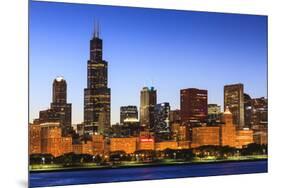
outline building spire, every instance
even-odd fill
[[[99,19],[97,22],[97,38],[99,38],[100,32],[100,28]]]
[[[100,27],[99,20],[94,20],[94,32],[93,37],[95,38],[99,38],[100,34]]]

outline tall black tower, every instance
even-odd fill
[[[110,92],[110,88],[108,88],[108,63],[102,59],[102,48],[103,46],[102,39],[100,39],[100,29],[99,24],[95,24],[94,33],[92,38],[90,41],[90,58],[87,64],[87,88],[84,89],[84,132],[89,135],[97,132],[103,135],[110,126],[110,105],[111,101]]]

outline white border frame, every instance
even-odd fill
[[[115,188],[144,187],[177,187],[189,186],[189,188],[198,187],[226,187],[230,188],[239,187],[270,187],[279,184],[280,172],[280,159],[281,154],[279,134],[281,133],[281,127],[278,120],[281,93],[279,80],[280,70],[280,42],[281,28],[280,19],[281,15],[278,1],[270,0],[181,0],[94,0],[62,0],[54,2],[65,2],[97,4],[138,7],[161,8],[215,12],[268,15],[269,30],[268,37],[268,45],[269,57],[268,67],[269,75],[268,74],[269,103],[269,173],[265,174],[238,175],[209,177],[159,180],[101,184],[68,186],[66,187],[89,187],[108,188],[114,186]],[[1,47],[0,60],[1,92],[0,102],[1,106],[0,110],[1,118],[1,134],[0,138],[1,148],[0,160],[2,176],[0,183],[1,187],[27,187],[27,133],[28,113],[27,108],[28,104],[27,100],[28,96],[28,79],[27,81],[28,69],[28,0],[7,0],[0,3],[0,21],[1,25],[0,34]]]

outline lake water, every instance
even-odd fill
[[[167,166],[145,167],[114,169],[85,170],[73,171],[48,172],[36,173],[30,173],[30,187],[55,186],[62,185],[85,184],[112,182],[131,181],[142,180],[163,179],[172,178],[195,177],[209,176],[220,175],[241,174],[254,173],[262,173],[267,172],[267,160],[261,160],[261,161],[218,163],[204,164],[193,164],[183,165]]]

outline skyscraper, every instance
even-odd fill
[[[151,130],[153,130],[154,126],[154,109],[157,102],[157,93],[154,87],[148,88],[149,87],[145,87],[141,90],[140,107],[140,125],[146,129]]]
[[[251,126],[251,120],[252,118],[251,119],[252,111],[252,103],[251,105],[252,101],[250,95],[249,95],[245,93],[244,94],[244,126],[248,128],[252,127]]]
[[[65,136],[71,133],[72,128],[71,125],[71,103],[67,103],[67,84],[63,77],[58,77],[53,80],[52,102],[50,105],[50,109],[39,111],[39,116],[38,123],[54,122],[58,122],[60,125],[62,131],[62,135]]]
[[[71,104],[69,103],[67,103],[67,84],[63,77],[57,77],[53,82],[53,96],[51,105],[51,109],[57,114],[58,114],[60,120],[62,131],[62,135],[65,136],[70,133],[71,129],[72,129],[71,124]]]
[[[154,114],[154,128],[155,136],[158,141],[167,140],[169,140],[171,136],[171,130],[169,117],[170,111],[170,107],[169,103],[165,102],[166,103],[161,103],[156,105],[155,107]]]
[[[94,132],[103,133],[109,129],[110,125],[110,108],[111,98],[110,100],[111,92],[109,87],[108,89],[108,63],[103,60],[102,54],[103,50],[102,48],[103,46],[102,39],[100,39],[100,31],[98,23],[94,29],[94,33],[92,38],[90,41],[90,58],[87,64],[87,88],[84,89],[84,132],[90,135],[94,133]]]
[[[180,99],[181,115],[181,120],[183,123],[186,122],[198,121],[201,122],[206,122],[208,113],[208,105],[207,107],[208,98],[207,94],[208,94],[207,90],[198,89],[194,88],[190,88],[186,89],[182,89],[180,92],[180,96],[181,100]]]
[[[225,85],[224,88],[224,109],[225,111],[227,106],[228,107],[233,116],[233,124],[235,124],[239,129],[243,129],[244,127],[244,88],[243,84],[234,84],[232,85]]]
[[[252,106],[251,123],[251,125],[252,127],[261,126],[265,128],[267,128],[268,120],[268,100],[266,98],[262,97],[260,98],[255,98],[251,100]]]

